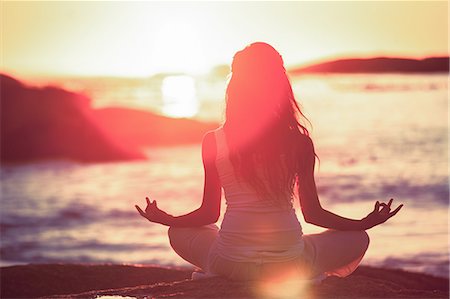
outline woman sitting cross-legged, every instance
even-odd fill
[[[290,273],[302,280],[322,279],[331,275],[342,277],[349,275],[357,268],[369,245],[367,230],[386,221],[400,210],[402,205],[391,211],[392,199],[387,203],[376,202],[374,210],[361,220],[344,218],[323,208],[318,197],[314,178],[315,154],[313,143],[303,123],[305,119],[296,101],[280,55],[274,48],[265,43],[258,42],[248,46],[234,56],[231,68],[231,73],[226,92],[226,120],[222,126],[204,135],[202,153],[205,175],[203,201],[199,209],[185,215],[174,217],[159,209],[156,202],[148,199],[145,211],[136,206],[140,214],[150,221],[168,226],[170,243],[175,252],[187,261],[203,270],[207,274],[223,276],[235,280],[253,280],[268,279]],[[302,227],[296,216],[293,206],[294,192],[297,187],[302,214],[306,222],[329,229],[321,233],[308,235],[302,233]],[[220,215],[222,187],[225,195],[226,209],[220,228],[215,225]]]

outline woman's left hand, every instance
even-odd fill
[[[148,197],[146,197],[147,206],[144,212],[138,205],[135,205],[136,208],[140,215],[145,218],[152,222],[159,223],[161,224],[170,226],[171,225],[171,221],[174,217],[159,209],[155,200],[151,203]]]
[[[403,206],[403,204],[399,205],[395,210],[391,211],[391,206],[393,202],[393,201],[392,197],[389,202],[387,204],[385,203],[380,203],[378,200],[375,204],[374,210],[364,218],[360,221],[363,223],[363,228],[364,230],[369,229],[385,222],[389,219],[397,214]],[[380,209],[381,206],[381,211]]]

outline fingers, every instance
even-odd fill
[[[376,201],[374,211],[378,212],[379,210],[380,205],[379,201]]]
[[[379,211],[383,213],[387,213],[391,210],[390,209],[389,205],[385,203],[381,203],[380,205],[382,206],[382,209]]]
[[[403,204],[400,205],[393,211],[389,213],[389,217],[392,217],[398,213],[403,206]]]
[[[390,208],[393,201],[393,198],[391,198],[387,205],[389,208]]]
[[[148,206],[154,205],[156,208],[157,203],[156,205],[156,200],[153,200],[153,202],[150,201],[148,197],[146,197],[147,206]]]
[[[146,218],[147,218],[147,216],[145,212],[137,205],[135,205],[135,207],[141,216],[142,216]]]
[[[135,207],[141,216],[145,217],[145,218],[150,220],[153,216],[152,215],[156,212],[157,206],[156,201],[151,202],[149,198],[147,196],[146,199],[147,206],[144,212],[138,205],[135,205]]]
[[[387,204],[385,203],[381,203],[382,208],[380,212],[385,212],[383,213],[390,212],[392,203],[393,203],[393,198],[391,198]]]

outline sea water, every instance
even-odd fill
[[[372,242],[361,263],[424,272],[448,278],[448,209],[449,191],[448,168],[448,75],[336,75],[299,76],[292,79],[295,94],[312,126],[310,131],[320,160],[317,164],[316,177],[320,200],[325,208],[346,217],[360,219],[373,210],[374,201],[386,201],[394,197],[394,207],[403,202],[404,207],[397,215],[384,224],[368,230]],[[158,147],[143,149],[149,160],[108,163],[83,164],[69,161],[50,161],[17,165],[1,165],[1,265],[25,263],[71,262],[188,265],[170,249],[167,237],[167,227],[151,223],[140,217],[134,208],[135,204],[145,205],[145,196],[157,201],[159,207],[174,215],[181,215],[199,207],[202,199],[203,185],[203,173],[200,144],[171,147]],[[60,85],[77,90],[82,89],[92,96],[94,107],[125,106],[161,112],[165,110],[159,83],[148,79],[123,80],[115,79],[65,79],[57,81]],[[222,121],[225,80],[197,82],[196,100],[199,107],[195,117],[199,119]],[[297,202],[297,213],[306,233],[315,233],[323,230],[304,222]],[[222,216],[225,207],[222,200]]]

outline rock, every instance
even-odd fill
[[[93,114],[100,126],[114,134],[115,138],[122,144],[128,144],[134,147],[160,146],[201,143],[203,135],[208,131],[217,128],[219,124],[213,123],[205,123],[191,119],[175,118],[171,118],[144,111],[124,108],[105,108],[94,110]]]
[[[326,279],[319,285],[303,285],[299,283],[273,283],[229,281],[223,278],[217,277],[193,281],[189,279],[193,269],[156,266],[139,267],[116,265],[87,265],[52,264],[48,265],[30,265],[7,267],[1,268],[2,298],[13,298],[36,297],[41,296],[55,298],[95,298],[99,296],[128,296],[140,298],[275,298],[312,298],[316,299],[327,298],[449,298],[449,279],[436,277],[427,274],[415,273],[398,270],[361,266],[352,274],[345,278],[330,277]]]
[[[20,162],[47,159],[68,159],[87,162],[98,161],[106,161],[145,158],[144,156],[134,149],[125,148],[115,142],[113,138],[99,128],[91,116],[90,101],[86,96],[66,91],[56,87],[46,87],[42,88],[28,87],[16,80],[5,75],[0,75],[1,91],[1,152],[0,157],[2,162]]]

